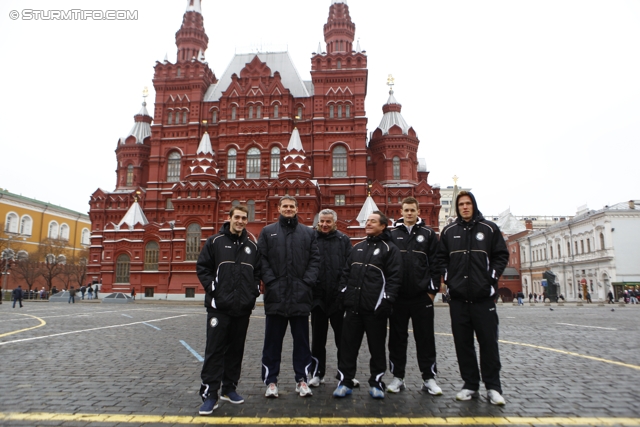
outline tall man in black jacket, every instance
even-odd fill
[[[387,229],[388,220],[382,212],[376,210],[368,217],[365,228],[367,238],[355,245],[347,261],[340,284],[344,305],[346,311],[343,326],[337,378],[339,383],[332,396],[342,398],[352,393],[357,365],[357,358],[364,334],[366,332],[370,355],[370,364],[369,393],[375,399],[383,399],[385,386],[382,377],[386,370],[386,359],[385,348],[388,318],[391,313],[392,305],[398,294],[402,279],[402,260],[399,249],[391,242],[391,236]]]
[[[278,387],[277,380],[279,376],[283,338],[289,323],[293,340],[293,363],[297,393],[302,397],[312,396],[312,392],[307,384],[312,362],[309,340],[309,318],[312,300],[312,289],[317,281],[320,259],[315,232],[310,228],[298,223],[296,198],[284,195],[280,200],[278,209],[280,214],[279,221],[263,228],[258,240],[258,247],[261,254],[261,267],[262,279],[265,285],[264,305],[266,317],[265,326],[265,335],[262,358],[262,378],[267,387],[264,397],[278,397]]]
[[[222,383],[222,393],[220,399],[239,405],[245,401],[236,391],[241,371],[241,367],[250,315],[255,305],[255,301],[259,293],[259,263],[260,257],[256,243],[245,229],[248,219],[248,210],[246,206],[234,206],[230,212],[229,218],[218,235],[208,238],[201,252],[196,265],[198,278],[205,290],[205,306],[207,310],[207,335],[205,356],[201,374],[202,384],[200,390],[200,395],[204,402],[198,411],[202,415],[210,415],[218,406],[218,391]]]
[[[338,299],[340,278],[348,257],[351,253],[352,247],[349,237],[337,230],[337,213],[330,209],[324,209],[319,213],[316,233],[321,262],[320,265],[318,279],[313,290],[313,298],[311,316],[312,338],[312,357],[314,362],[313,375],[309,382],[309,386],[316,387],[323,383],[326,370],[326,346],[329,322],[333,330],[335,343],[337,348],[338,360],[340,356],[340,344],[344,313],[344,309],[340,305]]]
[[[464,384],[462,390],[456,394],[457,400],[469,400],[478,395],[480,376],[474,343],[474,332],[479,342],[482,379],[488,392],[487,397],[493,405],[504,405],[505,401],[501,394],[500,371],[501,367],[498,344],[498,318],[495,301],[498,295],[497,290],[498,279],[508,263],[509,253],[502,235],[496,224],[485,219],[479,211],[473,193],[461,190],[456,199],[457,219],[442,230],[438,251],[438,262],[451,299],[449,305],[454,341],[459,367]]]
[[[394,378],[387,387],[388,392],[397,393],[405,388],[404,382],[407,357],[409,319],[411,319],[416,348],[418,363],[423,382],[422,390],[434,395],[441,395],[442,391],[435,381],[437,372],[434,327],[434,306],[433,301],[440,287],[440,275],[437,265],[436,258],[438,239],[433,229],[427,226],[419,216],[420,212],[418,201],[411,196],[402,201],[402,218],[395,223],[396,228],[391,231],[392,240],[400,250],[403,261],[403,281],[389,321],[389,366]]]

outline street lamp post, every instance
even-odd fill
[[[3,273],[2,294],[0,297],[0,305],[2,302],[6,288],[7,279],[9,272],[9,268],[10,262],[14,260],[15,256],[15,252],[12,249],[8,248],[2,252],[2,260],[4,264],[2,275]]]

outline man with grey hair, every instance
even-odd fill
[[[334,333],[334,338],[339,359],[340,351],[340,343],[344,313],[344,309],[339,299],[339,283],[342,272],[352,247],[349,237],[337,230],[337,213],[330,209],[325,209],[319,212],[316,234],[320,256],[320,265],[318,277],[313,292],[313,298],[311,314],[312,340],[312,345],[311,349],[313,362],[312,377],[309,382],[309,386],[316,387],[323,383],[326,370],[326,347],[328,328],[330,323]]]

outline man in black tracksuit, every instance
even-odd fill
[[[501,368],[498,344],[498,318],[495,301],[498,296],[497,289],[498,279],[508,263],[509,253],[499,228],[492,222],[486,220],[478,209],[474,196],[469,192],[461,191],[456,199],[457,220],[442,230],[438,250],[438,263],[450,296],[450,312],[452,329],[459,367],[464,384],[463,389],[455,396],[459,400],[468,400],[478,395],[480,377],[474,343],[474,332],[479,342],[482,379],[488,391],[488,399],[492,404],[504,405],[499,373]]]
[[[234,404],[244,403],[244,399],[236,391],[240,375],[249,318],[259,294],[259,267],[260,255],[256,244],[245,228],[248,220],[248,209],[244,206],[233,206],[229,216],[229,222],[225,223],[219,234],[208,238],[199,256],[196,266],[198,277],[205,291],[205,306],[207,310],[207,335],[205,356],[201,374],[202,385],[199,392],[204,402],[200,409],[200,414],[207,415],[217,408],[218,390],[222,384],[220,400],[228,401]]]
[[[279,374],[283,339],[289,323],[293,340],[293,363],[297,392],[302,398],[313,395],[307,384],[312,361],[309,343],[309,318],[312,300],[312,290],[317,281],[320,259],[315,230],[298,223],[296,199],[290,196],[283,196],[279,203],[280,220],[263,228],[258,240],[258,247],[261,254],[261,267],[262,279],[265,285],[264,306],[266,315],[264,344],[262,358],[262,377],[267,387],[264,397],[278,397],[278,387],[277,380]]]
[[[348,257],[351,253],[352,247],[349,237],[337,230],[336,224],[337,218],[336,212],[330,209],[324,209],[319,213],[316,233],[321,262],[320,265],[318,279],[313,290],[313,298],[311,314],[312,340],[312,346],[311,350],[314,364],[312,377],[309,381],[309,386],[316,387],[323,383],[326,370],[326,346],[329,322],[333,330],[338,357],[340,357],[340,343],[344,312],[338,301],[340,278]]]
[[[402,218],[395,223],[396,228],[391,231],[393,241],[400,250],[403,261],[403,279],[398,296],[393,307],[393,312],[389,320],[389,366],[394,378],[387,388],[388,392],[396,393],[404,389],[405,370],[407,359],[408,333],[409,319],[411,319],[416,346],[418,365],[422,375],[423,384],[422,389],[433,395],[441,395],[442,391],[435,381],[437,372],[434,327],[434,306],[433,301],[440,287],[440,275],[437,265],[436,258],[438,239],[433,229],[427,226],[419,216],[420,212],[418,202],[414,197],[408,197],[402,201]]]
[[[339,382],[333,397],[344,397],[352,393],[357,366],[357,358],[364,334],[366,331],[369,350],[371,356],[370,363],[369,394],[376,399],[384,398],[385,384],[381,381],[386,369],[385,346],[386,342],[387,322],[402,281],[402,260],[399,249],[391,242],[391,236],[387,229],[388,219],[379,211],[375,211],[368,217],[365,228],[367,238],[354,246],[345,266],[340,285],[346,312],[343,325],[337,378]]]

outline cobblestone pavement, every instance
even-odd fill
[[[402,424],[455,425],[640,425],[640,310],[639,306],[551,305],[499,306],[503,389],[507,405],[499,408],[488,404],[483,387],[481,398],[466,402],[457,402],[454,395],[462,386],[452,341],[448,308],[440,304],[436,309],[436,337],[438,353],[438,382],[445,394],[436,398],[421,391],[414,344],[410,341],[406,391],[395,395],[387,394],[385,400],[372,400],[367,392],[368,358],[365,339],[358,362],[358,376],[364,386],[343,400],[331,397],[337,381],[332,378],[336,368],[335,351],[331,334],[328,341],[328,374],[325,384],[315,389],[311,399],[296,396],[291,359],[292,343],[290,335],[285,338],[278,400],[263,398],[265,387],[259,376],[265,312],[258,306],[252,316],[238,392],[245,397],[245,403],[237,406],[223,401],[210,418],[196,415],[201,402],[197,394],[201,364],[196,357],[204,353],[206,312],[199,304],[168,302],[121,304],[88,303],[64,304],[26,302],[24,309],[12,309],[10,304],[0,305],[0,425],[130,426],[135,425],[257,425],[290,424],[339,425]]]

